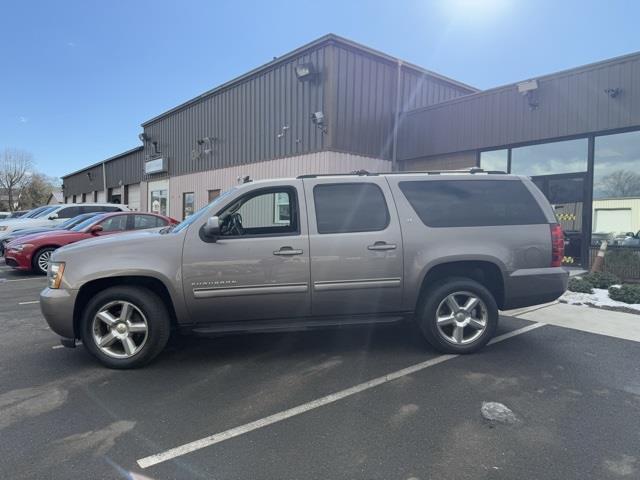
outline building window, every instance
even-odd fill
[[[593,232],[592,243],[599,243],[604,240],[614,244],[630,246],[640,244],[640,131],[631,132],[595,137],[594,150]]]
[[[158,190],[154,190],[150,192],[151,205],[151,212],[163,215],[167,215],[168,193],[167,189],[162,189]]]
[[[288,193],[278,193],[274,195],[274,222],[278,224],[286,224],[290,223],[291,215],[290,208],[289,197]]]
[[[217,198],[220,194],[220,189],[211,189],[213,190],[208,190],[208,203],[210,203]]]
[[[566,173],[583,172],[587,171],[588,142],[586,138],[533,145],[512,149],[511,164],[511,173],[530,176],[539,176]]]
[[[480,168],[485,170],[498,171],[508,172],[508,159],[509,153],[508,149],[504,149],[500,150],[484,151],[480,153]]]
[[[74,203],[75,205],[77,198],[77,196],[75,195],[73,195],[72,199],[72,203]]]
[[[195,209],[195,196],[193,192],[187,192],[183,194],[183,219],[185,219],[194,213]]]
[[[82,196],[82,203],[86,203],[86,193],[83,193]]]
[[[98,201],[98,191],[94,191],[93,194],[93,199],[94,203],[97,203]]]

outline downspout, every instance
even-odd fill
[[[397,158],[397,143],[398,137],[399,123],[401,100],[401,77],[402,61],[398,59],[397,64],[396,94],[396,100],[393,130],[392,158],[392,166],[392,171],[398,171]]]

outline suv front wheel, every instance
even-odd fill
[[[493,336],[497,327],[498,319],[498,308],[492,294],[481,284],[473,280],[464,278],[448,278],[439,285],[426,290],[422,304],[417,313],[417,321],[422,332],[429,344],[442,353],[463,354],[476,352],[488,343]]]
[[[162,351],[168,340],[170,332],[170,318],[164,303],[155,293],[145,288],[134,286],[110,287],[96,295],[87,305],[83,312],[81,336],[83,343],[92,355],[107,367],[118,369],[137,368],[149,362]]]

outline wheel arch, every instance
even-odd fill
[[[54,249],[54,251],[62,247],[60,246],[62,245],[50,244],[46,244],[44,245],[38,246],[34,251],[31,256],[31,261],[30,261],[32,269],[36,270],[35,261],[39,253],[44,249],[50,248]]]
[[[74,333],[76,338],[80,338],[80,323],[82,319],[83,310],[90,300],[96,293],[111,287],[118,286],[137,286],[146,288],[153,292],[161,299],[168,311],[171,321],[172,329],[177,326],[177,317],[175,307],[169,290],[161,280],[155,277],[140,275],[131,275],[127,276],[114,276],[96,279],[90,281],[82,285],[78,292],[74,306],[73,319]]]
[[[439,281],[449,277],[460,277],[469,278],[479,282],[487,288],[493,296],[499,308],[504,305],[505,293],[504,275],[503,270],[496,261],[484,259],[478,260],[475,259],[471,260],[459,260],[443,261],[430,267],[424,272],[420,285],[419,293],[415,307],[417,312],[423,300],[428,289]]]

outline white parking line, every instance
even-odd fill
[[[19,302],[18,305],[26,305],[35,304],[39,303],[39,300],[34,300],[36,301],[31,301]]]
[[[284,420],[335,402],[353,395],[376,387],[389,382],[450,360],[460,355],[442,355],[437,357],[365,382],[335,393],[320,398],[243,425],[179,446],[158,454],[153,455],[137,460],[138,465],[144,469],[187,454],[264,427],[271,425]],[[489,344],[494,344],[541,327],[546,325],[543,323],[536,323],[495,337]]]
[[[18,282],[36,280],[46,280],[46,278],[42,277],[31,277],[33,278],[16,279],[12,279],[0,278],[0,283],[9,282]]]

